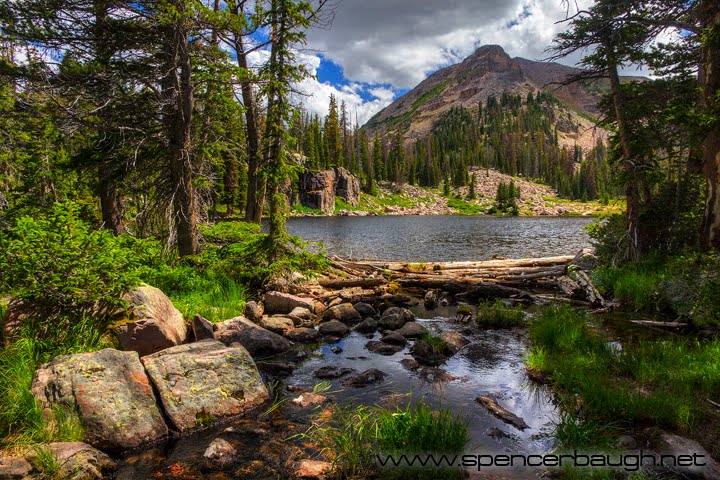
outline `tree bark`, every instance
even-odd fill
[[[260,162],[260,151],[259,144],[260,140],[257,116],[257,107],[251,81],[246,77],[241,82],[241,92],[245,111],[248,165],[248,181],[245,212],[246,222],[261,223],[265,192],[265,181],[259,176]],[[236,51],[238,66],[247,72],[249,71],[242,33],[234,32],[234,47]],[[238,5],[234,10],[234,15],[244,14]]]
[[[186,30],[178,23],[169,26],[169,31],[165,62],[166,77],[163,86],[165,115],[169,137],[169,171],[173,192],[172,197],[173,213],[179,256],[194,255],[198,250],[198,237],[197,228],[198,216],[193,181],[191,128],[193,105],[193,92],[191,78],[191,65],[189,53],[189,41]]]
[[[703,106],[711,115],[716,116],[720,110],[718,98],[720,94],[720,4],[715,0],[704,0],[701,5],[701,16],[703,28],[707,31],[702,48],[702,62],[700,72],[703,97]],[[706,201],[702,227],[702,246],[707,249],[720,249],[720,125],[716,120],[706,134],[703,144],[703,155],[704,173],[706,181]]]
[[[602,42],[607,54],[608,71],[618,132],[623,159],[623,167],[627,175],[626,198],[627,233],[629,242],[628,251],[628,258],[632,260],[638,258],[642,251],[640,230],[638,218],[639,212],[639,192],[636,177],[636,167],[631,152],[624,112],[622,108],[622,97],[620,81],[617,66],[617,62],[614,55],[614,48],[609,38]]]

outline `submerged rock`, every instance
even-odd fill
[[[112,349],[105,349],[96,352],[57,357],[49,363],[41,366],[36,373],[31,390],[48,414],[55,405],[77,412],[85,427],[87,443],[100,448],[132,448],[167,436],[168,430],[160,412],[149,380],[136,352],[123,352]]]
[[[208,465],[212,467],[224,467],[234,462],[238,451],[227,441],[221,438],[217,438],[212,441],[203,454],[203,457]]]
[[[363,372],[349,377],[342,381],[342,384],[346,386],[363,387],[375,383],[382,381],[385,377],[385,373],[375,368],[371,368]]]
[[[258,326],[243,317],[236,317],[216,325],[218,330],[214,333],[216,339],[226,345],[230,345],[237,342],[241,344],[253,356],[269,356],[284,352],[291,348],[290,342],[285,338],[277,334]]]
[[[141,357],[185,342],[187,335],[187,329],[181,312],[175,308],[169,298],[159,289],[144,284],[128,293],[124,298],[129,304],[128,311],[129,319],[113,326],[122,350],[138,352]]]
[[[330,477],[332,470],[332,464],[329,462],[313,460],[302,460],[294,463],[294,472],[293,478],[308,480],[324,480]]]
[[[343,367],[329,366],[325,366],[321,367],[314,372],[314,376],[321,379],[333,379],[338,378],[352,373],[356,371],[351,368]]]
[[[390,356],[402,351],[404,347],[399,345],[393,344],[385,343],[381,341],[368,341],[365,346],[369,351],[382,355]]]

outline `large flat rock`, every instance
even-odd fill
[[[183,431],[204,425],[208,422],[224,417],[237,415],[262,403],[269,398],[269,392],[263,382],[252,358],[247,350],[239,345],[229,347],[216,340],[205,340],[191,344],[178,346],[141,358],[149,376],[156,387],[165,412],[178,430]]]
[[[39,368],[32,383],[32,391],[40,403],[48,412],[54,406],[62,406],[78,412],[86,430],[86,441],[97,448],[132,448],[165,437],[169,432],[159,410],[150,382],[136,352],[122,352],[111,348],[96,352],[57,357]]]

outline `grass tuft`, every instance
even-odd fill
[[[521,306],[510,306],[498,299],[494,302],[484,302],[479,305],[477,311],[477,322],[479,326],[491,328],[511,328],[526,325],[526,316]]]

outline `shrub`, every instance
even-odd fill
[[[525,325],[526,321],[525,314],[521,306],[511,306],[498,299],[494,302],[487,302],[481,303],[478,307],[476,316],[478,325],[491,328],[510,328]]]
[[[0,282],[7,292],[39,312],[32,316],[40,332],[46,337],[60,335],[69,328],[76,319],[90,317],[101,318],[111,313],[123,304],[121,297],[126,291],[140,282],[137,270],[139,262],[132,249],[127,247],[126,240],[114,236],[106,230],[94,231],[78,217],[79,207],[73,203],[56,203],[47,216],[38,218],[22,217],[0,240]]]

